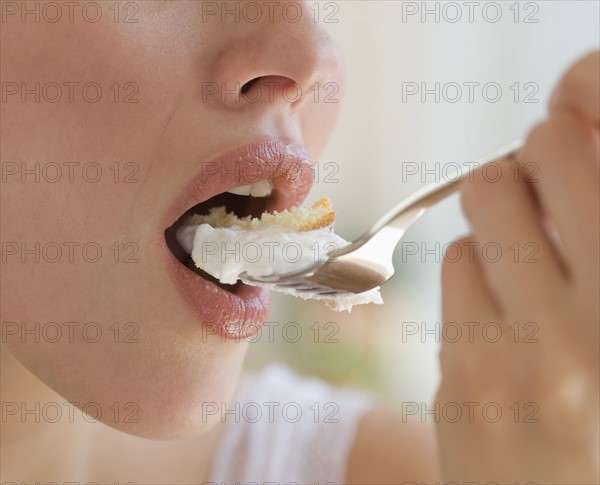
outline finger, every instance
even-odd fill
[[[473,250],[474,241],[470,236],[452,244],[444,258],[442,269],[442,305],[443,321],[440,360],[445,381],[472,381],[481,368],[483,356],[478,345],[479,341],[474,338],[472,330],[490,322],[498,322],[500,318],[498,308],[482,275],[477,256]],[[473,378],[464,378],[469,375]]]
[[[475,240],[478,244],[478,252],[481,256],[481,266],[486,281],[502,309],[530,309],[533,302],[544,304],[562,288],[564,283],[560,260],[542,225],[541,215],[528,183],[524,181],[519,164],[513,159],[487,166],[475,172],[462,191],[462,203],[463,209],[472,226]]]
[[[476,244],[472,236],[455,241],[447,250],[442,268],[442,309],[444,322],[490,319],[499,318],[499,309],[482,275],[475,248]]]
[[[577,113],[593,126],[600,127],[600,51],[594,51],[581,59],[572,66],[563,77],[557,86],[550,102],[550,112],[572,111]]]
[[[518,157],[524,163],[528,163],[537,168],[534,183],[530,184],[537,194],[543,211],[547,213],[559,235],[563,257],[570,272],[586,275],[591,271],[597,271],[599,239],[598,231],[600,196],[598,161],[600,150],[598,132],[585,124],[572,115],[564,113],[551,116],[550,120],[537,126],[529,136],[523,150]]]

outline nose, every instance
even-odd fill
[[[225,108],[239,110],[248,109],[252,106],[276,105],[288,108],[293,112],[306,100],[324,88],[340,68],[341,58],[338,46],[331,37],[315,20],[308,4],[304,1],[284,2],[220,2],[220,9],[230,8],[228,12],[220,11],[218,19],[221,28],[230,34],[218,33],[222,41],[218,57],[210,70],[210,82],[204,84],[208,91],[203,90],[204,102],[217,103]],[[255,5],[251,11],[244,12],[243,5]]]

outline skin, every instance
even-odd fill
[[[163,262],[165,218],[174,201],[204,164],[235,148],[270,138],[296,143],[317,160],[334,125],[341,103],[322,103],[327,91],[317,98],[311,88],[332,82],[344,87],[339,49],[312,18],[305,2],[301,22],[287,22],[282,15],[264,16],[256,23],[202,19],[202,2],[138,2],[137,23],[114,22],[114,11],[104,9],[102,21],[90,24],[77,10],[71,23],[66,13],[58,23],[21,21],[19,15],[2,24],[2,83],[96,82],[105,92],[99,103],[87,103],[78,89],[71,104],[65,87],[61,103],[13,96],[2,105],[1,161],[21,164],[95,161],[106,175],[99,183],[87,183],[77,169],[72,184],[65,173],[57,183],[15,177],[3,184],[1,197],[2,241],[97,243],[105,256],[95,263],[86,262],[77,251],[73,262],[63,259],[56,264],[12,255],[2,266],[2,322],[81,322],[72,340],[64,337],[55,343],[10,336],[2,345],[2,400],[17,402],[97,403],[102,412],[101,421],[110,426],[89,425],[79,412],[73,422],[50,423],[10,420],[2,425],[2,480],[67,482],[76,479],[109,483],[117,479],[145,483],[186,483],[208,476],[209,461],[222,429],[218,414],[208,419],[200,410],[202,402],[228,402],[234,391],[246,349],[245,343],[228,341],[203,330],[166,273]],[[277,81],[273,98],[265,95],[253,104],[231,96],[202,99],[203,82],[239,89],[253,79],[256,84]],[[136,162],[138,183],[114,183],[113,163]],[[115,342],[110,325],[119,321],[123,339],[124,322],[137,323],[136,343]],[[93,344],[86,340],[80,326],[91,321],[99,324],[104,338]],[[306,96],[292,104],[280,93],[284,83],[296,83]],[[135,243],[137,263],[123,264],[128,242]],[[137,83],[136,103],[121,102],[132,90],[125,83]],[[127,403],[134,403],[135,423],[123,419]],[[378,447],[395,444],[401,438],[378,436]],[[121,252],[117,264],[109,247],[117,241]],[[119,102],[115,102],[114,82],[120,86]],[[184,440],[163,443],[142,438]],[[117,403],[121,419],[115,419],[113,404]],[[129,12],[121,2],[121,20]]]
[[[75,22],[7,22],[2,25],[2,82],[97,82],[106,92],[100,102],[21,103],[18,96],[2,105],[2,162],[49,162],[96,161],[109,176],[94,185],[77,176],[75,182],[5,182],[1,195],[2,241],[97,242],[109,256],[91,264],[76,254],[75,261],[55,264],[16,257],[2,264],[2,322],[98,322],[104,335],[112,336],[111,323],[133,321],[139,325],[138,343],[128,344],[107,339],[91,345],[76,331],[74,341],[24,342],[13,338],[2,344],[2,395],[4,401],[99,403],[106,426],[88,424],[79,413],[72,423],[2,423],[2,481],[115,480],[148,483],[183,483],[207,476],[210,459],[223,429],[217,418],[206,420],[198,411],[198,403],[229,401],[235,386],[246,347],[202,332],[159,262],[163,248],[164,214],[200,165],[229,150],[267,137],[295,141],[317,160],[333,127],[340,103],[318,103],[310,95],[295,103],[264,99],[257,103],[232,102],[230,98],[201,102],[202,81],[242,85],[256,78],[298,83],[306,94],[315,83],[344,83],[339,50],[307,13],[297,24],[278,18],[252,23],[202,21],[201,2],[139,2],[138,23],[113,22],[107,11],[101,22],[91,24],[77,15]],[[586,163],[597,151],[598,112],[589,114],[598,91],[592,65],[575,76],[581,83],[563,83],[554,109],[562,113],[551,138],[563,149],[549,153],[544,144],[528,142],[527,156],[554,167],[540,182],[552,194],[567,174],[577,176],[559,197],[545,199],[549,213],[569,248],[563,208],[576,203],[580,230],[598,223],[588,201],[598,196],[589,181],[597,180],[597,165]],[[419,423],[403,423],[396,412],[379,409],[364,417],[348,462],[347,483],[390,483],[439,480],[436,443],[432,429]],[[504,301],[502,288],[512,287],[521,270],[511,266],[492,280],[484,265],[460,262],[444,270],[445,318],[487,318],[485,301],[501,302],[511,317],[532,319],[513,301]],[[593,273],[582,262],[570,268],[570,279],[550,288],[564,304],[558,313],[540,303],[527,309],[535,315],[552,315],[555,328],[564,325],[556,315],[574,315],[588,338],[574,339],[568,351],[557,338],[535,360],[552,388],[553,366],[545,367],[547,356],[598,358],[592,344],[599,318],[591,302]],[[445,478],[478,476],[471,459],[469,444],[491,439],[484,428],[457,429],[439,427]],[[466,364],[489,350],[470,345],[460,351],[444,348],[442,362],[444,377],[439,399],[464,399]],[[114,161],[136,162],[139,182],[129,185],[111,182]],[[546,449],[538,445],[540,457],[552,453],[553,462],[567,470],[572,456],[559,446],[561,426]],[[114,243],[136,243],[138,264],[115,263],[109,248]],[[133,82],[139,86],[138,103],[115,102],[108,87]],[[489,454],[505,467],[508,459],[521,437],[516,429]],[[478,203],[464,203],[478,238],[494,239],[474,213],[489,214],[495,203],[478,212]],[[137,403],[137,423],[112,419],[109,410],[114,403]],[[518,216],[504,218],[504,235],[527,224],[513,224],[532,203],[527,197],[517,198],[511,207]],[[570,138],[578,135],[587,142],[576,170],[566,170],[561,162],[579,148]],[[599,242],[586,232],[574,254],[592,255]],[[497,375],[507,399],[520,395],[506,374]],[[580,426],[571,430],[583,449],[593,451]],[[468,378],[468,392],[481,397],[481,379]],[[477,275],[496,283],[477,286],[481,298],[472,298]],[[537,267],[556,273],[557,262],[547,258]],[[590,364],[578,362],[570,372],[585,376]],[[555,283],[539,270],[530,277],[547,285]],[[568,414],[577,424],[590,422],[588,414]],[[478,198],[489,197],[476,180],[472,188]],[[557,401],[556,412],[570,409],[567,402]],[[162,442],[144,438],[180,440]]]
[[[465,250],[461,259],[443,266],[443,309],[445,322],[497,322],[503,337],[495,344],[481,338],[443,344],[440,361],[443,377],[437,399],[442,404],[456,402],[498,403],[504,412],[505,419],[495,424],[477,412],[472,422],[465,420],[454,423],[442,420],[438,425],[443,478],[479,481],[592,484],[599,482],[599,346],[599,255],[600,67],[600,53],[594,52],[577,62],[561,80],[550,103],[548,120],[533,129],[517,159],[522,168],[533,162],[538,168],[534,181],[521,177],[516,181],[510,167],[515,161],[505,161],[503,177],[493,184],[480,173],[463,190],[463,206],[474,232],[458,244],[497,242],[507,256],[494,263],[476,251],[471,259]],[[520,247],[533,242],[538,250],[535,262],[516,261],[508,246],[517,243]],[[537,342],[524,342],[523,334],[515,343],[514,322],[537,324]],[[509,408],[514,402],[520,403],[520,418]],[[560,242],[549,236],[548,232],[557,232]],[[526,416],[538,421],[527,423]]]
[[[98,184],[87,183],[80,175],[71,185],[65,177],[57,183],[6,183],[2,193],[3,241],[97,242],[107,256],[91,264],[76,256],[74,263],[11,259],[3,267],[3,280],[11,289],[2,293],[4,322],[97,321],[104,335],[111,335],[111,322],[137,322],[139,343],[118,345],[110,337],[90,346],[78,330],[74,342],[23,342],[16,337],[7,342],[8,349],[25,366],[68,400],[99,403],[104,410],[114,403],[135,402],[139,407],[138,424],[106,423],[136,434],[156,438],[182,438],[196,435],[215,424],[205,419],[191,403],[227,401],[233,392],[246,347],[207,333],[184,306],[180,295],[164,272],[164,215],[201,165],[235,148],[267,138],[293,140],[318,157],[333,125],[340,104],[311,103],[312,97],[292,106],[278,91],[273,103],[266,95],[254,104],[216,96],[202,101],[202,82],[242,86],[253,79],[279,76],[305,87],[336,80],[341,76],[339,51],[332,41],[307,15],[302,23],[270,22],[266,14],[260,23],[196,22],[202,15],[200,2],[140,2],[139,23],[115,23],[109,11],[99,23],[66,20],[58,24],[11,21],[2,26],[2,80],[97,82],[107,94],[97,104],[86,103],[80,95],[73,103],[6,102],[2,114],[2,160],[20,163],[96,160],[106,175]],[[115,162],[131,161],[139,165],[138,183],[115,183],[110,168]],[[116,83],[134,82],[139,86],[138,103],[115,103],[110,86]],[[139,263],[116,263],[109,247],[118,241],[124,259],[128,241],[136,244]],[[49,288],[70,288],[61,297]],[[324,126],[313,129],[311,119],[321,119]],[[132,92],[123,86],[121,96]]]

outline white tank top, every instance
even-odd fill
[[[246,376],[242,381],[238,392],[232,403],[212,411],[221,413],[221,419],[227,424],[212,464],[210,484],[265,484],[270,482],[280,484],[339,484],[344,482],[348,457],[353,444],[358,423],[363,415],[373,406],[374,400],[368,394],[352,390],[334,388],[316,379],[301,378],[281,364],[272,364],[258,374]]]

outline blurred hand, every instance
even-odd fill
[[[460,242],[461,256],[445,262],[443,270],[443,318],[450,337],[444,339],[441,354],[442,381],[437,397],[441,411],[437,426],[444,480],[461,482],[470,481],[507,483],[600,484],[599,459],[599,241],[600,200],[599,175],[600,143],[600,55],[596,51],[577,62],[561,80],[550,103],[549,119],[533,129],[516,160],[505,160],[493,170],[481,170],[463,187],[463,206],[474,233]],[[462,328],[462,337],[455,338],[456,328]]]

